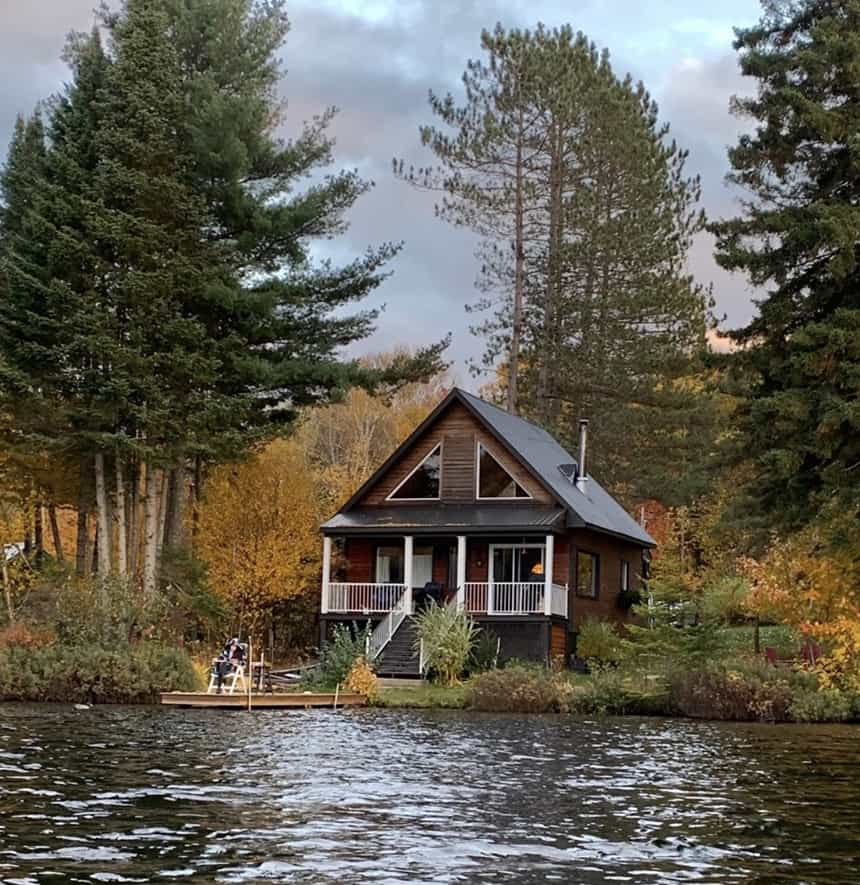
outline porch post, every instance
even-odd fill
[[[463,611],[466,607],[466,595],[465,591],[466,575],[466,569],[467,541],[466,536],[458,536],[457,541],[457,560],[456,577],[457,591],[456,603],[457,609]]]
[[[330,597],[331,550],[332,546],[332,538],[326,534],[323,539],[322,587],[321,608],[321,613],[325,614],[329,611]]]
[[[544,614],[548,616],[552,614],[552,595],[553,573],[554,535],[548,533],[546,540],[544,570],[545,579],[544,602]]]
[[[412,590],[413,574],[413,536],[404,536],[404,577],[405,591],[404,600],[406,613],[411,615],[413,608]]]

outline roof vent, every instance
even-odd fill
[[[560,464],[557,468],[569,483],[574,484],[576,479],[577,471],[577,467],[576,463]]]

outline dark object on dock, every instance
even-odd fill
[[[164,705],[184,707],[241,709],[306,708],[318,707],[327,708],[346,706],[365,706],[366,698],[362,695],[349,692],[301,692],[255,693],[250,696],[246,694],[215,694],[203,692],[165,692],[160,695],[160,703]]]

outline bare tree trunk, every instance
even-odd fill
[[[103,577],[107,577],[111,570],[111,554],[110,521],[109,506],[106,487],[104,457],[103,453],[97,453],[94,460],[96,493],[98,537],[98,572]]]
[[[162,558],[164,543],[170,485],[170,470],[162,470],[159,495],[157,538],[157,558],[160,563]]]
[[[164,538],[164,546],[169,549],[174,549],[182,546],[183,540],[183,518],[186,494],[185,471],[185,465],[181,462],[170,470],[169,477]]]
[[[195,545],[199,534],[199,513],[202,496],[203,472],[203,467],[201,457],[196,455],[194,465],[193,499],[192,538],[192,549]]]
[[[143,562],[143,586],[144,594],[150,597],[154,595],[157,587],[158,550],[159,508],[160,501],[159,488],[159,482],[163,471],[155,468],[147,462],[146,469],[144,504],[144,539]]]
[[[47,508],[53,544],[55,551],[55,556],[58,563],[65,564],[65,560],[61,537],[58,524],[56,509],[54,503],[49,503]]]
[[[507,411],[512,414],[518,414],[518,379],[524,281],[524,251],[523,168],[523,110],[519,110],[519,128],[516,155],[515,214],[515,262],[513,310],[509,362],[507,398]]]
[[[129,525],[127,530],[129,541],[127,558],[129,574],[133,577],[137,576],[139,570],[141,529],[143,523],[141,509],[142,505],[140,493],[141,467],[139,460],[134,459],[132,466],[132,479],[130,485],[130,493],[127,497],[128,511],[128,521]]]
[[[43,518],[43,505],[40,499],[34,506],[34,561],[37,568],[42,564],[44,557],[44,541]]]
[[[116,484],[116,498],[115,509],[117,525],[117,571],[120,576],[126,576],[128,571],[127,565],[128,547],[126,512],[126,481],[121,456],[117,451],[115,462]]]
[[[5,551],[0,551],[0,564],[2,567],[2,576],[4,589],[4,593],[7,610],[8,618],[10,626],[15,626],[15,613],[12,595],[11,584],[6,560]]]
[[[98,574],[100,541],[99,537],[100,533],[99,529],[98,520],[96,520],[94,535],[90,568],[92,574]]]
[[[89,534],[88,518],[89,506],[88,485],[89,475],[87,459],[82,456],[80,460],[78,504],[77,509],[77,525],[75,570],[77,575],[82,576],[86,573],[88,568]]]

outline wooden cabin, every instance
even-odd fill
[[[586,471],[587,422],[580,422],[580,458],[574,459],[547,431],[456,387],[323,527],[324,547],[321,616],[323,642],[335,623],[373,623],[371,653],[381,674],[418,675],[420,662],[414,652],[414,629],[410,616],[431,600],[466,610],[482,628],[492,630],[500,639],[500,659],[567,660],[574,648],[577,629],[587,617],[622,622],[628,617],[630,594],[639,587],[653,539]]]

